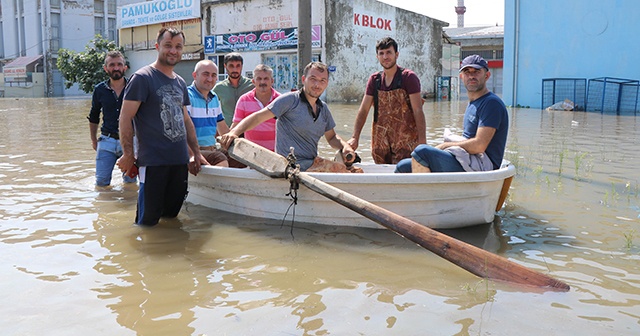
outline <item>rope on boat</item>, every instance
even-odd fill
[[[294,148],[290,147],[290,152],[287,157],[288,167],[285,173],[285,177],[289,180],[290,184],[289,192],[285,195],[291,197],[292,201],[284,215],[281,226],[282,227],[287,216],[289,212],[289,210],[293,208],[290,229],[290,233],[293,239],[295,239],[293,232],[295,216],[295,207],[297,204],[298,197],[297,196],[297,192],[299,188],[299,181],[298,174],[300,170],[300,166],[296,162],[296,158],[294,154]]]

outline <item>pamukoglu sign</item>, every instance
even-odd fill
[[[117,24],[119,29],[160,23],[195,18],[200,18],[200,1],[192,0],[156,0],[154,1],[142,2],[125,6],[119,7],[118,11]]]
[[[225,53],[235,51],[258,51],[288,49],[293,49],[298,47],[298,37],[297,28],[285,28],[283,29],[278,29],[225,34],[205,37],[205,53]],[[321,47],[321,26],[312,26],[312,47],[317,48]]]

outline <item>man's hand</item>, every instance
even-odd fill
[[[188,167],[189,172],[195,176],[201,171],[201,161],[199,160],[195,160],[194,157],[191,157],[189,162]],[[202,155],[198,153],[199,157],[202,157]]]
[[[237,137],[239,136],[235,134],[234,130],[232,130],[227,133],[222,135],[219,139],[219,143],[220,143],[224,150],[228,150],[228,149]]]
[[[135,161],[134,157],[130,155],[123,155],[117,160],[116,164],[120,170],[128,175],[130,171],[134,165]]]
[[[358,148],[359,144],[359,141],[354,136],[347,141],[347,143],[354,151]]]

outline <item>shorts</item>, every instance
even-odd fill
[[[214,146],[201,146],[200,149],[202,154],[212,166],[225,160],[228,161],[228,166],[232,168],[246,168],[247,166],[232,158],[231,157],[226,150],[222,149],[218,149]],[[222,156],[218,155],[222,153]],[[211,158],[208,156],[211,155]]]
[[[188,181],[188,167],[185,163],[184,165],[158,166],[152,166],[140,167],[139,178],[140,178],[137,210],[135,223],[144,226],[152,226],[156,225],[161,217],[169,218],[173,218],[177,216],[187,195]]]
[[[222,162],[227,161],[227,157],[222,151],[215,149],[213,150],[201,150],[202,155],[207,161],[210,165],[217,165]]]

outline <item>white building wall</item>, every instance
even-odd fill
[[[42,28],[40,16],[38,9],[38,0],[24,0],[24,24],[23,26],[25,30],[24,36],[26,49],[25,50],[26,54],[23,56],[35,56],[43,54],[42,41]]]
[[[423,92],[434,92],[434,79],[441,71],[440,59],[442,54],[442,28],[446,23],[415,13],[404,10],[373,0],[312,0],[312,25],[321,25],[321,48],[311,50],[313,56],[317,56],[332,69],[331,82],[325,95],[329,101],[354,101],[362,98],[368,77],[373,73],[382,69],[376,58],[375,43],[384,36],[392,36],[399,44],[399,65],[413,70],[421,80]],[[203,36],[292,27],[298,27],[298,1],[292,0],[275,1],[271,0],[253,0],[249,1],[208,1],[203,3]],[[241,52],[245,61],[244,73],[247,73],[267,55],[296,54],[296,49],[267,51]],[[214,61],[223,54],[207,54],[206,57],[214,57]]]
[[[61,1],[60,44],[60,48],[70,49],[76,51],[83,51],[88,42],[93,39],[95,35],[94,24],[94,12],[92,0],[78,0],[76,1]],[[75,85],[65,91],[63,95],[67,96],[88,95],[78,88],[78,85]],[[57,55],[57,50],[53,52]]]
[[[398,44],[399,57],[397,63],[401,67],[413,70],[421,81],[421,89],[423,93],[433,93],[436,77],[441,73],[442,39],[442,28],[446,23],[412,12],[398,8],[373,0],[327,0],[326,44],[325,45],[328,64],[337,66],[331,84],[327,90],[328,96],[335,100],[347,101],[360,100],[364,93],[368,77],[373,73],[383,69],[377,60],[375,47],[377,40],[390,35]]]
[[[44,55],[45,81],[45,92],[54,93],[56,84],[51,85],[51,79],[61,81],[60,73],[53,70],[53,64],[50,60],[57,57],[57,50],[49,50],[49,41],[51,37],[51,29],[50,12],[60,13],[59,47],[77,51],[84,51],[85,47],[95,34],[94,14],[94,0],[77,0],[69,1],[61,0],[59,8],[51,7],[50,0],[0,0],[0,5],[2,9],[2,40],[5,60],[11,60],[21,56],[29,56]],[[104,5],[105,14],[101,14],[105,19],[105,28],[108,28],[108,17],[116,18],[112,13],[108,13],[109,3],[131,2],[128,0],[105,0]],[[87,95],[75,86],[67,90],[59,90],[61,95]],[[22,11],[20,14],[16,6],[22,4]]]
[[[11,59],[21,56],[20,54],[18,40],[19,42],[18,27],[18,19],[16,19],[16,7],[14,6],[15,2],[11,0],[1,0],[2,12],[3,37],[4,45],[4,58]]]

